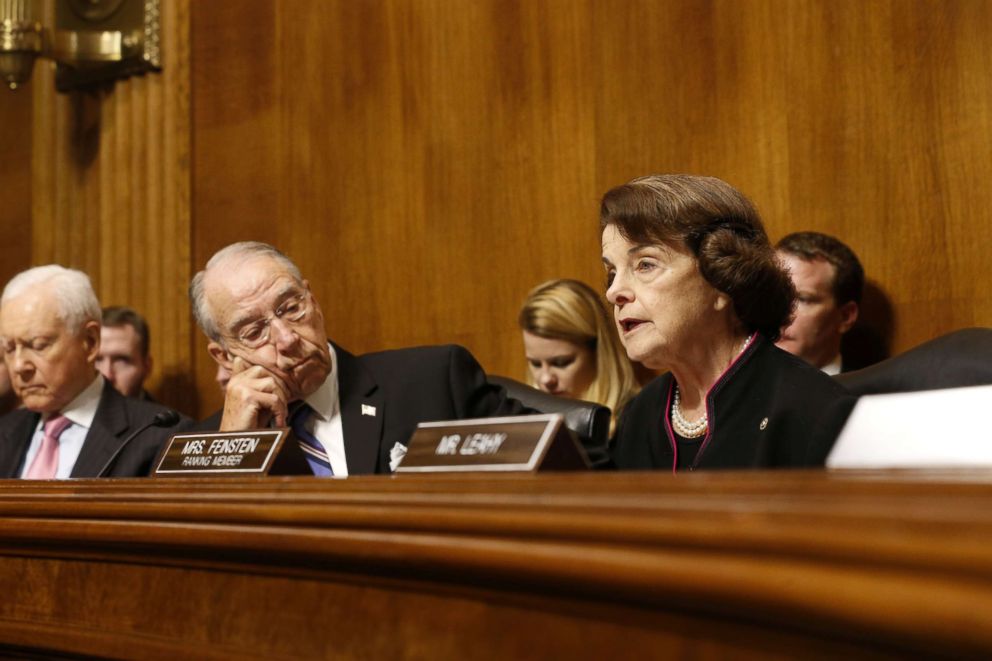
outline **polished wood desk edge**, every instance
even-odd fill
[[[497,473],[361,476],[344,479],[330,479],[305,476],[245,476],[185,478],[119,478],[47,480],[0,479],[0,500],[21,492],[34,495],[77,493],[83,496],[104,493],[139,495],[143,493],[186,492],[196,495],[213,492],[257,492],[265,495],[303,493],[345,494],[390,492],[443,493],[472,493],[510,490],[520,494],[595,493],[599,494],[734,493],[774,494],[830,493],[915,494],[923,490],[939,488],[943,494],[985,493],[992,484],[992,469],[969,469],[897,470],[811,470],[709,471],[673,475],[666,471],[621,471],[525,473]]]
[[[163,481],[135,480],[0,484],[0,553],[13,557],[46,557],[89,562],[164,565],[304,577],[321,581],[408,582],[429,589],[437,585],[611,602],[629,607],[698,612],[832,634],[963,650],[992,650],[992,604],[992,495],[987,474],[922,479],[904,475],[773,474],[715,474],[700,480],[676,480],[664,475],[542,476],[408,480],[377,478],[331,481],[302,478],[258,480]]]
[[[272,659],[272,654],[255,654],[241,647],[235,648],[222,645],[206,646],[178,639],[144,635],[122,631],[115,632],[109,637],[106,632],[68,625],[64,621],[56,624],[20,619],[0,619],[0,656],[17,659],[53,658],[47,654],[39,657],[39,645],[46,653],[57,652],[61,655],[79,654],[90,660],[98,652],[99,658],[120,659],[196,659],[200,661],[224,661],[230,659]],[[17,651],[25,656],[14,655]]]

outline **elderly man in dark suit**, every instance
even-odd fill
[[[86,274],[52,264],[23,271],[7,284],[0,299],[0,342],[15,392],[24,406],[0,418],[0,476],[39,479],[98,476],[106,464],[110,476],[146,476],[153,460],[170,431],[154,427],[140,432],[122,449],[129,437],[167,410],[163,407],[123,397],[96,371],[95,364],[100,345],[100,306]]]
[[[355,356],[327,340],[322,309],[295,264],[271,245],[253,242],[231,244],[214,255],[190,285],[190,297],[198,323],[210,340],[208,349],[217,364],[231,372],[223,412],[212,426],[227,431],[257,428],[273,424],[292,427],[315,474],[339,476],[390,472],[418,422],[528,413],[518,401],[508,398],[502,388],[488,383],[483,372],[469,352],[458,346],[422,347]]]

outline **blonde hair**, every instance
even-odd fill
[[[526,297],[518,318],[519,328],[540,337],[565,340],[591,349],[595,353],[596,375],[589,387],[579,398],[604,405],[612,411],[610,431],[612,436],[621,410],[639,389],[631,364],[620,342],[613,324],[598,294],[586,284],[572,279],[558,279],[546,282],[536,287]],[[528,370],[527,382],[533,386],[537,385]]]

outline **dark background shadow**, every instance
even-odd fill
[[[868,280],[865,284],[861,303],[859,307],[859,317],[854,327],[842,337],[841,349],[845,371],[862,368],[888,358],[891,354],[891,347],[895,324],[895,315],[891,300],[876,282]]]

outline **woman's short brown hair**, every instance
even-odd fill
[[[731,298],[737,316],[749,332],[758,331],[774,342],[791,317],[796,294],[790,278],[777,261],[757,210],[745,196],[727,183],[717,178],[686,175],[650,175],[638,178],[608,191],[601,201],[600,223],[601,231],[611,224],[628,241],[638,244],[668,244],[679,242],[688,247],[696,257],[702,276],[715,288]]]

